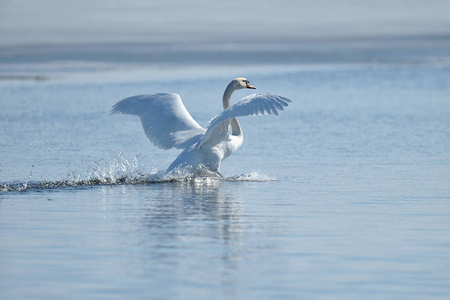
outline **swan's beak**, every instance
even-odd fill
[[[247,88],[250,89],[255,89],[257,88],[251,85],[251,84],[247,82]]]

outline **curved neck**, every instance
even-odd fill
[[[230,106],[231,100],[230,101],[231,96],[235,89],[234,86],[233,82],[231,82],[227,87],[224,92],[223,97],[223,106],[224,110],[228,108]]]
[[[232,81],[227,87],[225,90],[223,97],[223,106],[224,110],[228,108],[230,106],[231,102],[231,97],[232,93],[236,90]],[[239,123],[237,119],[238,118],[233,118],[230,122],[232,129],[232,135],[238,136],[242,136],[242,131]]]

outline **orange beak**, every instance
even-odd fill
[[[250,89],[255,89],[257,88],[253,86],[249,83],[247,83],[247,88]]]

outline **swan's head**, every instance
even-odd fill
[[[256,89],[256,87],[252,86],[246,78],[235,78],[232,82],[235,89],[242,89],[246,88],[251,89]]]

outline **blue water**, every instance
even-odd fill
[[[228,32],[225,17],[234,9],[231,4],[223,7],[226,13],[210,21],[198,5],[196,22],[189,23],[182,7],[174,12],[184,21],[165,28],[167,35],[155,36],[157,18],[128,38],[126,29],[136,28],[130,18],[147,19],[146,10],[157,17],[156,4],[97,1],[88,13],[83,5],[73,4],[74,11],[84,11],[83,22],[67,22],[59,27],[52,23],[78,15],[66,13],[50,18],[44,6],[36,5],[36,32],[19,22],[23,12],[11,3],[4,6],[0,29],[5,38],[0,43],[0,299],[437,299],[450,298],[450,41],[441,23],[449,22],[444,8],[432,19],[431,7],[406,8],[395,3],[391,15],[373,13],[384,9],[379,5],[368,11],[363,4],[355,7],[369,19],[366,28],[344,5],[334,20],[321,13],[318,22],[302,5],[302,19],[291,10],[284,23],[272,20],[259,29],[252,27],[250,43],[242,36],[232,39],[233,30],[243,24],[250,25],[263,13],[287,11],[284,6],[265,4],[244,23],[247,11],[239,13]],[[204,127],[221,111],[222,92],[231,79],[245,75],[260,93],[279,94],[293,101],[280,115],[240,118],[244,134],[244,145],[221,165],[222,178],[202,178],[189,174],[170,180],[161,174],[179,154],[179,150],[164,151],[149,143],[136,116],[108,114],[118,100],[132,95],[161,92],[178,92],[191,115]],[[294,29],[277,37],[278,29],[292,26],[322,39],[299,39]],[[405,36],[376,36],[390,31],[392,23]],[[323,38],[329,24],[340,37]],[[232,102],[254,91],[235,91]],[[102,20],[115,27],[102,26],[94,16],[110,16]],[[435,35],[422,35],[420,30],[438,29]],[[385,28],[377,27],[379,16],[385,16]],[[112,22],[111,16],[123,16],[122,22]],[[414,10],[420,10],[424,18],[413,17]],[[443,1],[435,1],[433,5],[447,7]],[[323,12],[320,3],[310,9]],[[178,30],[186,24],[186,36]],[[361,29],[364,38],[354,38]]]

